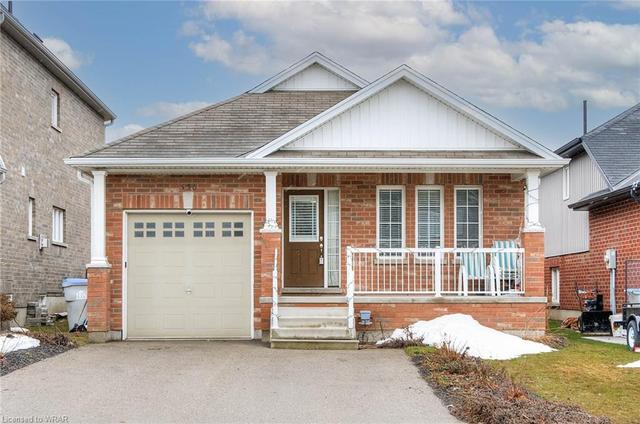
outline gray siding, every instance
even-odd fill
[[[568,206],[591,193],[606,188],[606,183],[596,165],[585,152],[573,158],[569,165],[570,195],[569,199],[563,201],[562,194],[562,168],[542,178],[540,190],[541,221],[546,230],[545,235],[545,257],[581,252],[589,250],[589,233],[588,212],[572,211]]]

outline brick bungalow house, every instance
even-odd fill
[[[104,146],[105,124],[116,118],[113,112],[30,31],[0,3],[0,292],[11,296],[18,310],[17,322],[23,323],[28,302],[41,302],[46,304],[50,312],[64,311],[66,307],[60,285],[63,277],[84,277],[86,265],[90,258],[90,180],[78,178],[77,172],[64,164],[64,159],[77,152]]]
[[[92,258],[89,268],[89,329],[94,340],[137,338],[271,338],[272,346],[292,346],[312,340],[325,346],[353,346],[357,331],[387,330],[456,311],[471,314],[483,324],[513,332],[541,332],[545,327],[547,301],[544,295],[543,268],[544,229],[539,225],[538,190],[540,176],[569,162],[407,66],[403,65],[370,83],[322,55],[315,52],[246,93],[126,137],[103,148],[67,159],[68,164],[93,175]],[[365,323],[369,311],[372,325]]]
[[[569,165],[542,178],[541,185],[541,220],[547,231],[545,242],[545,282],[550,300],[556,311],[552,311],[552,315],[561,318],[577,314],[580,309],[575,287],[589,290],[597,288],[604,296],[606,306],[612,306],[611,298],[612,276],[615,295],[615,306],[618,313],[625,298],[625,283],[634,288],[640,287],[640,204],[632,198],[632,185],[640,181],[640,103],[556,150],[556,154],[572,160]],[[604,260],[604,253],[609,249],[615,249],[617,258],[615,271],[608,270]]]

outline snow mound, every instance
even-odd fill
[[[11,337],[4,335],[0,336],[0,351],[3,353],[7,353],[18,350],[31,348],[40,346],[40,341],[25,335],[16,334]]]
[[[623,365],[618,365],[618,368],[640,368],[640,360]]]
[[[534,354],[555,351],[549,346],[504,333],[482,325],[471,316],[464,314],[450,314],[427,321],[419,321],[411,325],[406,329],[395,329],[390,338],[377,342],[380,345],[393,340],[402,340],[413,339],[421,342],[426,345],[441,347],[445,344],[449,344],[454,349],[460,352],[466,349],[468,355],[484,359],[494,359],[499,360],[512,359],[527,354]]]

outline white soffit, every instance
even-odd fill
[[[387,92],[394,94],[384,110],[388,111],[397,108],[406,109],[404,96],[409,95],[413,101],[418,99],[427,100],[428,105],[420,105],[421,113],[432,108],[446,115],[454,122],[462,123],[461,128],[456,130],[474,143],[487,143],[497,145],[483,150],[505,150],[524,149],[546,159],[561,159],[559,156],[506,124],[439,85],[406,65],[402,65],[341,102],[262,147],[249,154],[247,158],[262,158],[308,135],[330,121],[370,99],[387,88],[393,88]],[[410,128],[415,129],[419,128],[423,121],[417,110],[411,110],[400,120],[396,119],[401,115],[396,112],[392,113],[394,121],[387,116],[377,115],[370,111],[366,119],[370,122],[384,121],[385,125],[397,131],[405,131],[400,127],[407,124],[407,119],[411,121]],[[361,142],[352,141],[359,138],[353,127],[362,125],[353,118],[343,120],[350,128],[344,128],[350,139],[347,143],[358,143],[358,149],[362,149]],[[404,148],[397,145],[405,140],[396,135],[391,140],[387,138],[383,140],[385,144],[392,143],[387,149],[398,150]],[[444,126],[456,127],[451,121],[445,125],[440,116],[429,117],[436,126],[442,126],[445,134]],[[303,149],[311,149],[311,142],[306,139],[300,143],[308,146]],[[444,145],[451,138],[441,141],[437,141],[435,145]],[[340,150],[344,148],[328,146],[326,150]],[[426,96],[419,97],[416,88],[422,90]],[[412,135],[410,140],[418,140],[418,135]],[[432,150],[427,145],[421,149]],[[391,86],[399,82],[397,89]],[[333,144],[342,141],[328,141]],[[473,150],[472,145],[465,150]],[[331,137],[320,137],[326,140]],[[370,127],[367,132],[373,132]],[[482,132],[487,137],[481,137]],[[472,135],[476,130],[478,134]]]
[[[369,84],[369,82],[318,52],[314,52],[256,87],[249,91],[249,93],[263,93],[272,90],[294,89],[293,87],[300,87],[304,84],[318,85],[322,84],[326,85],[330,82],[337,86],[343,86],[343,88],[332,88],[342,90],[357,90]],[[306,72],[312,65],[314,68]],[[328,90],[326,88],[317,90]],[[294,88],[301,91],[301,88]],[[340,80],[335,80],[337,76]]]

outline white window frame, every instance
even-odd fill
[[[319,195],[290,195],[288,203],[289,203],[289,242],[318,242],[320,234],[319,235],[320,230],[319,203]],[[294,235],[293,228],[294,228],[292,220],[293,216],[292,212],[292,208],[295,199],[315,199],[316,218],[315,222],[316,228],[316,232],[315,237],[299,237]]]
[[[421,185],[415,187],[415,247],[419,248],[418,244],[419,234],[419,228],[418,199],[418,192],[421,190],[438,190],[440,194],[440,236],[439,247],[442,248],[444,247],[444,187],[440,185]]]
[[[380,249],[380,210],[379,206],[380,202],[380,192],[383,190],[399,190],[401,193],[401,247],[404,248],[406,241],[406,204],[405,187],[400,185],[383,185],[376,187],[376,202],[375,206],[376,210],[376,247]]]
[[[56,90],[52,89],[51,92],[51,126],[58,129],[60,124],[60,94]]]
[[[556,305],[560,303],[560,267],[551,267],[551,302]]]
[[[31,197],[29,197],[28,202],[28,237],[35,237],[34,232],[35,234],[34,221],[35,209],[36,205],[35,202],[35,198]]]
[[[454,186],[454,221],[453,226],[454,244],[454,248],[457,248],[457,193],[458,191],[467,190],[473,189],[478,190],[479,216],[478,215],[479,223],[478,235],[479,237],[479,244],[478,248],[483,248],[483,193],[482,186],[474,185],[461,185],[459,186]]]
[[[66,212],[64,209],[54,206],[52,212],[52,234],[51,239],[53,243],[65,243],[65,228]]]
[[[562,168],[562,194],[563,200],[569,200],[570,198],[570,169],[569,165],[567,165]]]

